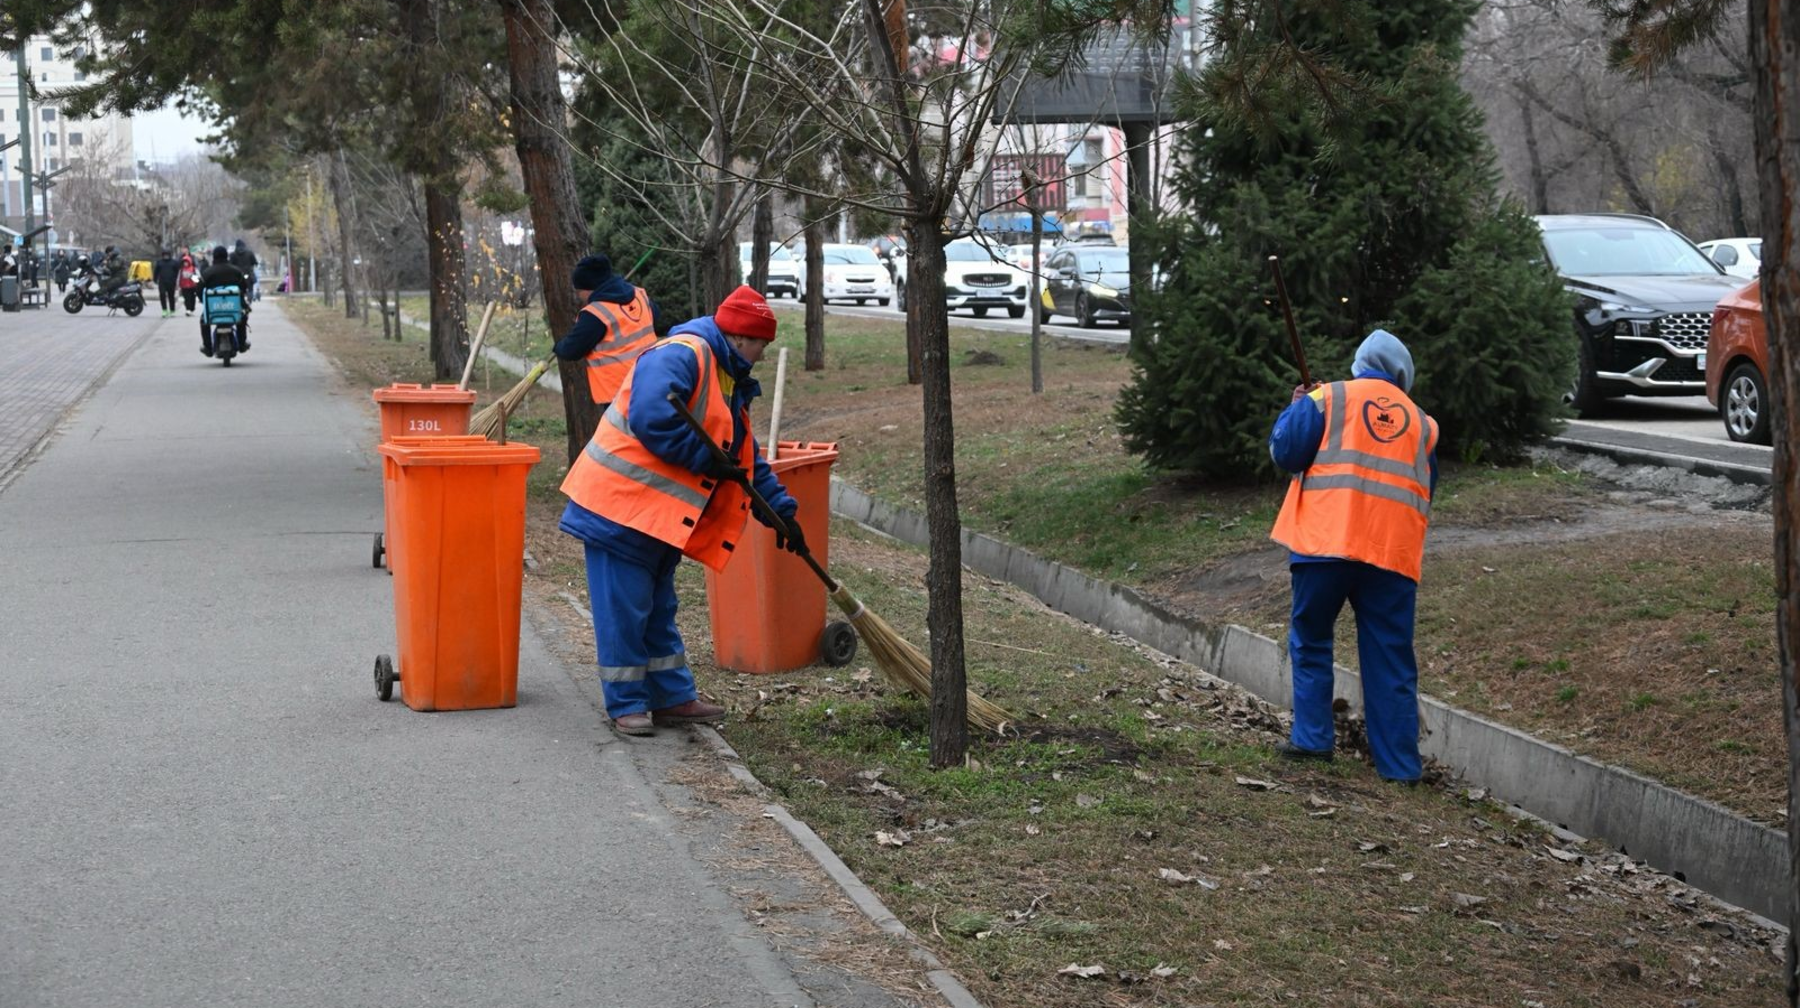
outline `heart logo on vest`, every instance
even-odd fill
[[[1391,443],[1407,433],[1411,425],[1410,411],[1398,404],[1384,398],[1365,402],[1363,409],[1363,422],[1370,435],[1381,443]]]

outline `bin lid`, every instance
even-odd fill
[[[377,451],[402,466],[427,465],[431,466],[533,464],[541,459],[541,451],[533,445],[515,442],[502,445],[477,436],[457,436],[453,437],[397,438],[379,445]]]
[[[805,442],[784,440],[779,442],[776,460],[769,464],[773,472],[781,472],[803,465],[833,462],[839,456],[838,442]]]
[[[436,384],[428,386],[414,383],[395,383],[390,386],[373,390],[373,399],[377,402],[423,402],[446,403],[473,403],[478,395],[474,390],[463,390],[452,384]]]

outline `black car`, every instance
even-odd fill
[[[1048,321],[1052,314],[1073,316],[1082,328],[1092,328],[1099,319],[1129,324],[1131,316],[1129,253],[1126,247],[1079,243],[1060,247],[1051,251],[1045,259],[1044,302],[1038,309],[1041,321]]]
[[[1712,311],[1720,299],[1740,285],[1683,235],[1652,217],[1620,214],[1538,215],[1546,251],[1568,290],[1576,296],[1574,320],[1579,346],[1579,371],[1566,398],[1578,412],[1592,412],[1606,399],[1623,395],[1703,395],[1705,390],[1705,355]]]

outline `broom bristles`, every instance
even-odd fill
[[[845,614],[886,677],[897,686],[928,700],[932,694],[932,672],[929,660],[882,619],[868,610],[841,584],[830,596]],[[971,726],[993,733],[1001,733],[1014,720],[1002,709],[971,691],[966,692],[967,720]]]
[[[503,416],[514,412],[532,388],[547,370],[550,364],[546,361],[535,365],[522,380],[493,403],[479,411],[471,418],[469,426],[470,433],[494,439],[498,436]]]

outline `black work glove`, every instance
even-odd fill
[[[794,516],[790,515],[783,518],[782,524],[774,528],[777,548],[799,555],[808,551],[802,530]]]
[[[749,478],[746,470],[717,454],[709,455],[702,473],[712,480],[723,482],[744,483]]]

